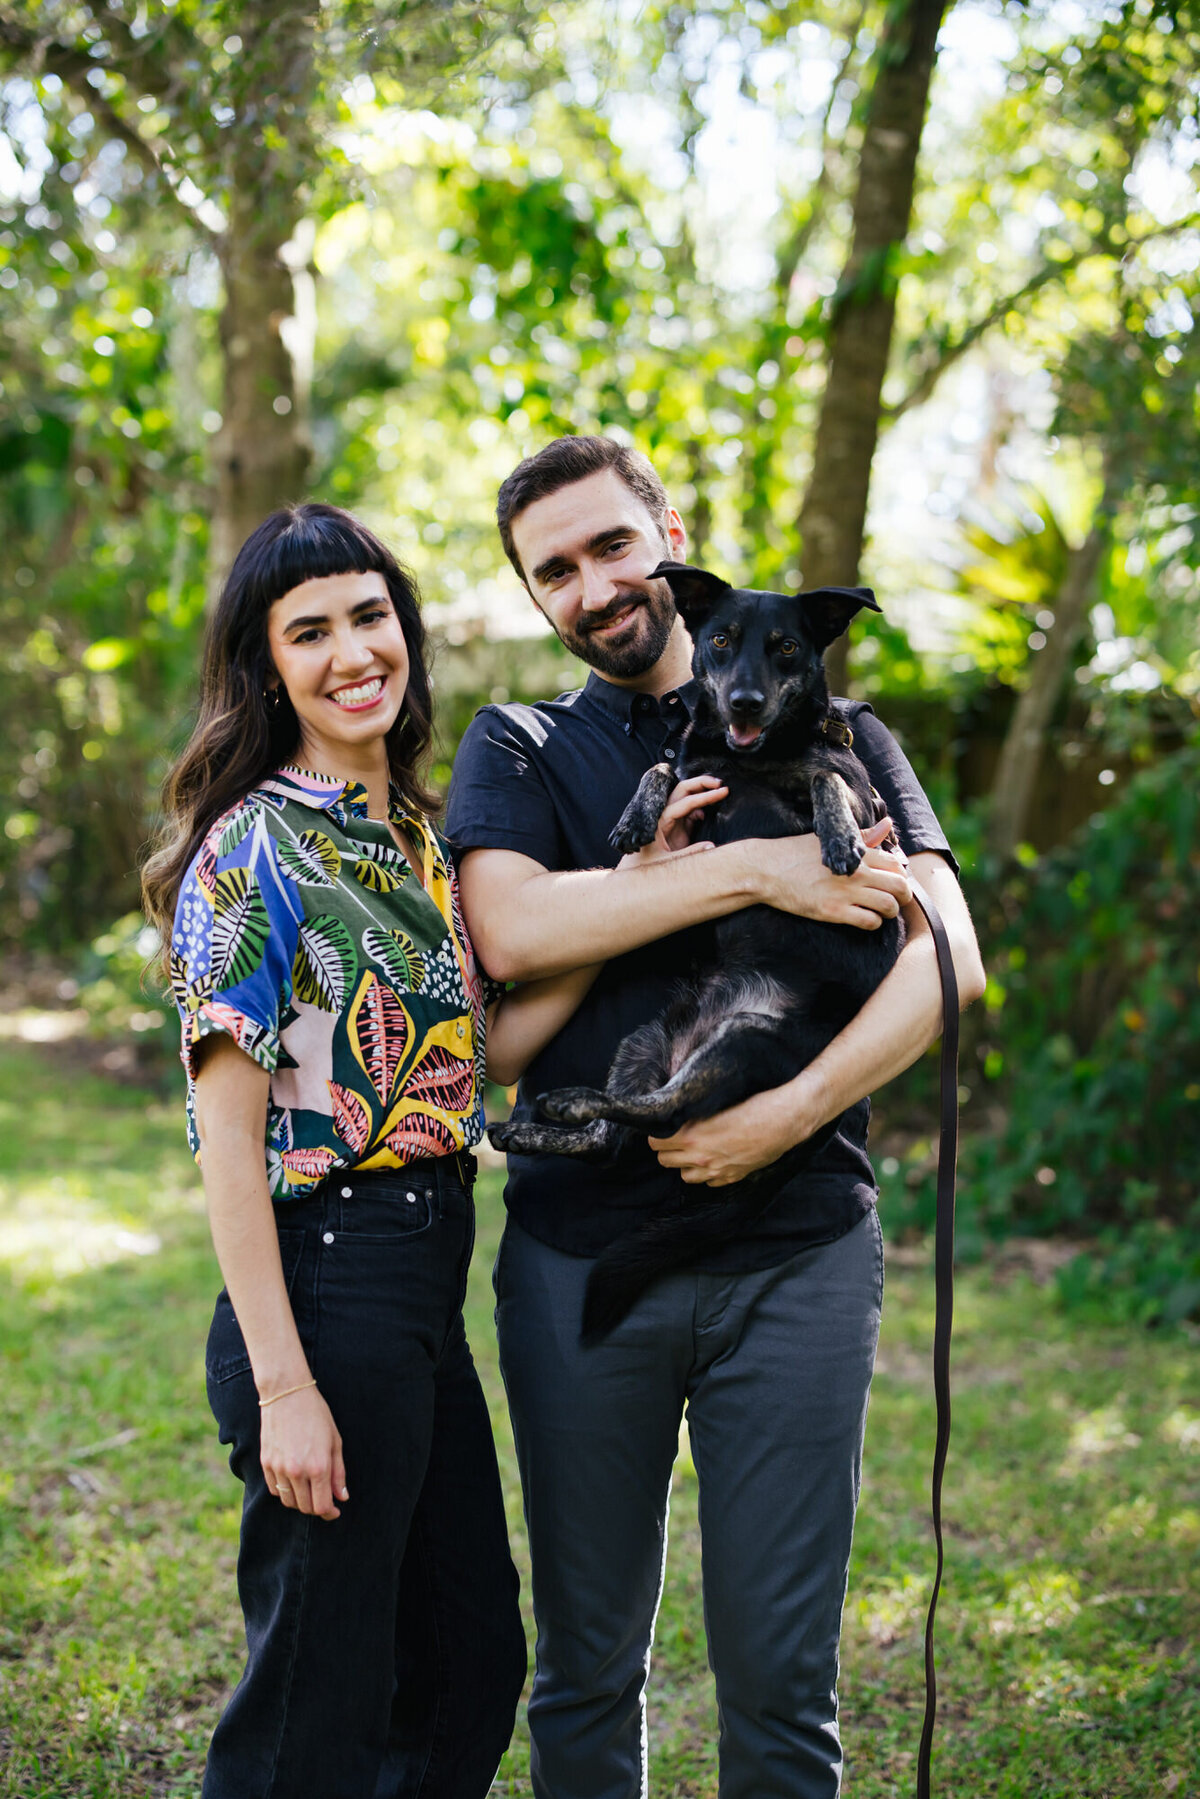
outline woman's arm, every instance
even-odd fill
[[[604,965],[600,961],[559,976],[523,983],[508,991],[488,1012],[486,1046],[488,1079],[507,1087],[518,1080],[532,1060],[572,1017]]]
[[[335,1500],[348,1500],[340,1435],[328,1407],[318,1391],[298,1335],[283,1276],[272,1203],[266,1181],[264,1143],[270,1077],[226,1036],[206,1039],[196,1085],[197,1126],[202,1148],[202,1171],[213,1242],[229,1296],[248,1351],[262,1408],[260,1456],[268,1487],[286,1506],[330,1520],[341,1515]]]

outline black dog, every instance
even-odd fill
[[[838,875],[854,872],[864,853],[861,831],[885,812],[852,748],[850,728],[832,713],[822,654],[863,606],[879,610],[869,589],[825,589],[793,595],[737,590],[705,570],[665,562],[653,574],[667,580],[692,638],[699,695],[677,770],[661,763],[649,770],[611,836],[614,846],[627,853],[651,842],[675,781],[700,772],[715,776],[730,789],[727,799],[705,812],[697,834],[718,843],[816,832],[825,865]],[[614,1160],[637,1132],[661,1137],[791,1079],[829,1043],[894,965],[904,940],[902,919],[885,920],[876,932],[806,919],[757,905],[716,923],[717,963],[682,985],[667,1011],[620,1043],[604,1091],[570,1087],[540,1097],[539,1110],[554,1123],[518,1122],[490,1128],[493,1145],[514,1151]],[[756,1175],[698,1198],[680,1182],[693,1204],[637,1227],[601,1254],[589,1280],[584,1316],[585,1338],[611,1330],[649,1281],[744,1228],[767,1208],[777,1191],[834,1135],[836,1121]]]

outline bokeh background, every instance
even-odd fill
[[[736,0],[449,4],[442,0],[2,0],[0,14],[0,1156],[4,1473],[0,1472],[0,1551],[12,1551],[0,1641],[0,1793],[194,1793],[205,1733],[237,1662],[227,1583],[236,1513],[203,1417],[196,1370],[213,1273],[178,1132],[174,1025],[152,975],[135,876],[166,766],[188,732],[205,609],[238,542],[275,503],[311,494],[360,510],[419,576],[436,645],[439,784],[479,703],[559,692],[578,678],[503,562],[491,517],[496,485],[519,458],[565,430],[616,434],[651,455],[688,523],[693,557],[750,586],[870,582],[884,607],[835,658],[840,690],[869,697],[914,760],[959,851],[991,978],[965,1025],[959,1239],[966,1280],[962,1478],[976,1483],[949,1600],[969,1698],[946,1720],[958,1791],[1079,1794],[1192,1791],[1197,1754],[1196,1639],[1200,1127],[1198,406],[1200,8],[1177,0]],[[879,1098],[874,1135],[895,1274],[895,1342],[882,1359],[878,1510],[867,1497],[847,1670],[852,1793],[907,1791],[918,1609],[929,1580],[920,1495],[936,1076],[930,1057]],[[679,1471],[681,1554],[660,1633],[656,1778],[665,1792],[716,1791],[685,1441]],[[484,1183],[485,1241],[499,1216],[496,1173]],[[527,1791],[520,1739],[502,1790]],[[475,1336],[489,1335],[482,1262]]]

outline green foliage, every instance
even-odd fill
[[[1119,1315],[1170,1320],[1200,1313],[1200,1219],[1194,1175],[1200,1153],[1200,974],[1193,923],[1200,898],[1200,740],[1137,775],[1119,800],[1062,849],[1041,859],[1028,852],[1018,873],[999,883],[986,863],[977,869],[970,887],[990,977],[980,1016],[969,1021],[964,1077],[971,1089],[960,1181],[965,1246],[1009,1231],[1068,1232],[1100,1241],[1061,1286],[1065,1298],[1082,1303],[1106,1294]],[[916,1144],[910,1157],[911,1178],[922,1194],[915,1216],[924,1216],[930,1203],[924,1146]],[[928,1060],[921,1070],[926,1090],[934,1072]]]

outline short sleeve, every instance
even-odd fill
[[[957,875],[959,866],[940,823],[910,763],[894,737],[865,702],[858,706],[843,706],[844,715],[850,720],[854,734],[854,750],[866,768],[873,784],[880,794],[896,827],[902,848],[910,855],[927,852],[940,853]]]
[[[460,743],[455,761],[446,814],[446,833],[458,857],[475,848],[503,848],[525,855],[551,870],[560,866],[560,836],[555,809],[536,759],[535,733],[526,733],[506,708],[485,707],[478,713]]]
[[[280,1059],[280,1017],[291,993],[291,976],[300,922],[297,908],[278,872],[273,841],[267,829],[261,805],[246,801],[214,826],[185,875],[177,903],[170,952],[171,983],[182,1026],[181,1056],[191,1080],[196,1079],[196,1047],[206,1036],[223,1031],[260,1066],[273,1074]]]

